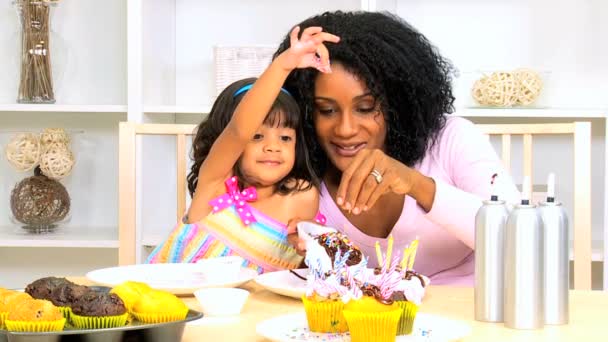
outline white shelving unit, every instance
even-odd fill
[[[548,103],[557,108],[531,109],[504,109],[458,108],[456,114],[473,120],[520,121],[554,118],[566,120],[589,120],[593,122],[594,199],[599,192],[601,181],[608,188],[603,169],[608,170],[604,150],[608,147],[606,99],[608,71],[603,67],[605,53],[595,51],[596,42],[583,39],[590,23],[603,23],[602,17],[588,17],[590,13],[606,13],[608,5],[600,1],[583,5],[570,0],[550,18],[535,17],[548,2],[512,2],[505,0],[484,3],[390,0],[312,0],[308,1],[244,0],[209,1],[185,0],[107,0],[102,3],[91,0],[61,1],[54,11],[51,26],[54,33],[53,68],[56,79],[56,105],[15,104],[18,75],[18,27],[16,14],[9,1],[0,4],[0,140],[3,132],[60,127],[84,131],[74,147],[77,161],[74,173],[63,181],[73,199],[72,218],[63,233],[26,237],[9,221],[8,196],[18,177],[0,157],[0,280],[11,279],[5,286],[18,287],[35,277],[52,274],[81,275],[90,269],[114,265],[117,261],[118,123],[122,121],[168,123],[198,123],[210,109],[215,95],[213,57],[213,45],[276,45],[294,24],[309,16],[328,10],[389,10],[403,17],[427,36],[462,71],[481,67],[490,70],[514,64],[553,70]],[[156,245],[174,225],[173,185],[159,180],[176,179],[171,160],[175,150],[172,141],[145,137],[139,148],[138,174],[140,207],[137,227],[142,247]],[[594,224],[608,223],[608,205],[603,192],[594,203]],[[608,249],[601,250],[601,239],[608,239],[608,231],[604,231],[601,238],[594,240],[594,260],[608,260]],[[567,29],[552,18],[561,18],[573,23]],[[46,262],[36,263],[30,256],[34,250]],[[9,264],[4,252],[16,258]],[[585,65],[585,70],[572,70],[576,65]],[[608,284],[607,270],[604,274],[604,284]]]

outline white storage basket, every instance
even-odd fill
[[[216,96],[231,83],[240,79],[251,77],[258,77],[271,62],[273,53],[277,50],[277,46],[214,46],[214,52],[215,74]]]

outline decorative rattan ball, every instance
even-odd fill
[[[5,150],[5,154],[8,161],[17,171],[23,172],[31,170],[39,164],[41,151],[39,139],[38,135],[31,133],[19,133],[12,138],[7,145]]]
[[[70,198],[68,192],[62,184],[45,176],[41,175],[37,171],[37,175],[29,177],[19,182],[11,192],[10,203],[11,209],[15,219],[29,226],[38,227],[44,227],[49,226],[64,219],[70,210]]]
[[[543,88],[543,83],[542,79],[538,73],[532,70],[528,69],[518,69],[514,71],[514,75],[518,83],[520,88],[517,100],[517,103],[523,105],[529,105],[533,103],[538,97],[540,93]]]
[[[40,169],[44,175],[52,179],[60,179],[68,176],[71,172],[75,163],[74,157],[71,151],[66,147],[64,148],[52,148],[43,152],[40,159]]]
[[[486,95],[485,90],[488,79],[488,76],[483,75],[480,79],[476,80],[473,86],[472,91],[472,96],[477,103],[483,105],[487,104]]]
[[[494,72],[489,77],[486,83],[486,87],[484,89],[484,97],[489,105],[507,107],[514,105],[517,101],[519,88],[518,87],[517,81],[512,73],[508,72]]]
[[[70,138],[64,129],[60,128],[47,128],[40,134],[40,142],[42,150],[47,150],[53,148],[57,148],[68,147],[70,142]]]

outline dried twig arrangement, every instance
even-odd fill
[[[21,72],[21,78],[19,87],[18,102],[23,103],[54,103],[55,99],[53,89],[50,55],[50,32],[49,27],[50,15],[50,6],[58,1],[22,0],[15,0],[20,16],[22,31]]]

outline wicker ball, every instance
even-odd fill
[[[508,107],[516,104],[518,96],[518,86],[517,81],[512,73],[508,72],[494,72],[489,77],[486,83],[486,87],[484,89],[484,96],[488,105],[497,106]]]
[[[479,104],[483,105],[487,104],[485,88],[488,81],[488,76],[483,75],[480,79],[476,80],[473,86],[471,94],[474,100]]]
[[[520,88],[517,100],[517,103],[523,105],[529,105],[533,103],[538,97],[543,87],[543,83],[541,78],[539,74],[533,70],[527,69],[517,69],[513,73],[518,83]]]
[[[68,176],[71,172],[75,163],[74,157],[71,151],[66,147],[62,148],[52,148],[43,152],[40,159],[40,169],[44,175],[52,179],[60,179]]]
[[[23,172],[31,170],[39,164],[41,149],[38,135],[31,133],[19,133],[12,138],[7,145],[5,150],[5,154],[8,161],[17,171]]]
[[[67,148],[70,142],[70,138],[64,129],[60,128],[46,128],[40,135],[40,142],[42,150],[47,150],[53,148],[61,148],[65,147]]]
[[[68,192],[62,184],[43,175],[36,175],[27,178],[19,182],[11,192],[10,203],[11,209],[15,219],[29,226],[36,227],[47,227],[64,219],[70,210],[70,198]]]

